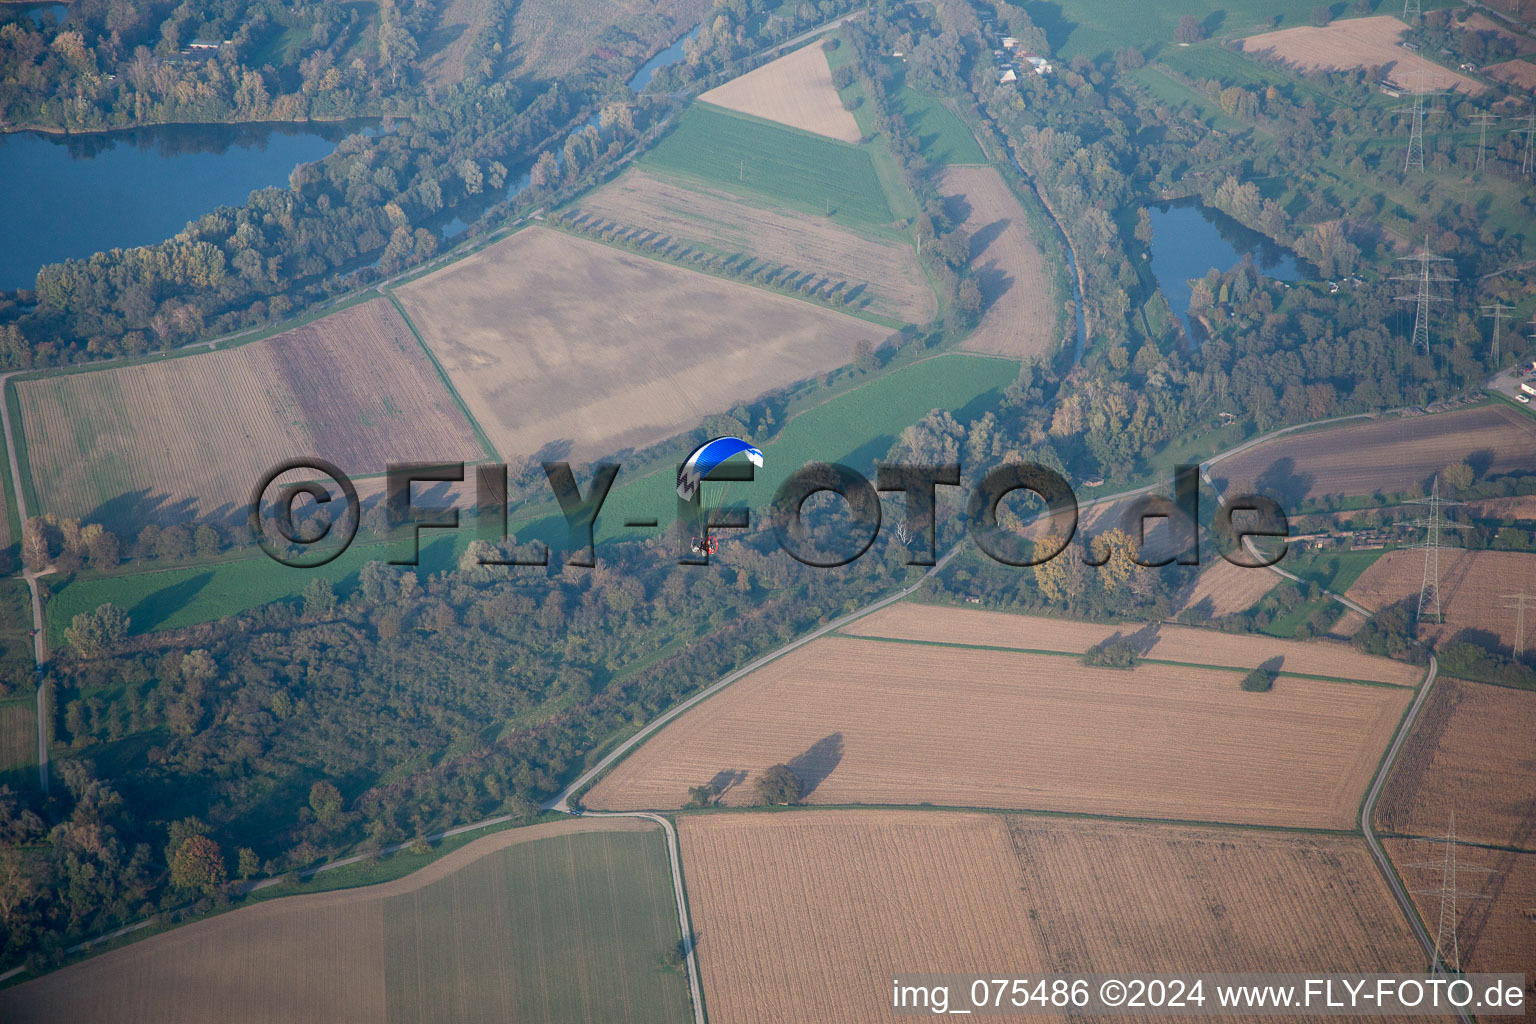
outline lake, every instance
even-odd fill
[[[1311,267],[1288,250],[1223,213],[1203,206],[1195,199],[1184,199],[1147,207],[1153,230],[1150,265],[1161,292],[1183,325],[1188,338],[1194,339],[1188,314],[1192,291],[1189,279],[1203,277],[1212,268],[1225,273],[1249,255],[1263,276],[1285,281],[1316,279]]]
[[[190,221],[223,205],[242,205],[253,189],[286,184],[293,167],[325,157],[347,133],[359,130],[363,122],[325,124],[173,125],[64,136],[30,132],[0,134],[0,179],[9,195],[26,197],[26,202],[12,202],[0,224],[0,289],[32,288],[40,266],[113,248],[153,244],[175,235]]]

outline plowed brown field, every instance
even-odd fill
[[[1451,549],[1439,553],[1439,588],[1444,627],[1425,626],[1426,633],[1450,638],[1466,633],[1467,639],[1512,650],[1516,637],[1519,616],[1507,596],[1524,590],[1536,597],[1536,588],[1526,584],[1536,573],[1536,553],[1499,551],[1471,551]],[[1423,581],[1424,553],[1416,549],[1389,551],[1370,566],[1348,590],[1347,596],[1366,607],[1376,611],[1406,598],[1416,599]],[[1536,639],[1536,604],[1527,604],[1525,641],[1528,649]]]
[[[577,213],[657,233],[686,246],[719,255],[742,254],[835,283],[862,284],[870,300],[869,311],[916,324],[926,323],[936,313],[936,300],[910,245],[864,237],[823,218],[760,208],[705,186],[684,183],[636,169],[628,172],[609,185],[582,198]]]
[[[271,467],[292,457],[317,455],[356,475],[384,473],[388,462],[474,460],[485,457],[471,427],[422,348],[388,300],[377,299],[273,337],[227,350],[22,382],[17,385],[27,443],[27,466],[44,511],[98,521],[130,538],[145,524],[243,517],[251,489]]]
[[[702,94],[699,99],[720,107],[755,116],[849,143],[858,143],[862,134],[851,112],[844,108],[837,90],[833,84],[829,64],[818,40]]]
[[[1508,407],[1491,404],[1432,415],[1362,421],[1275,439],[1216,464],[1212,476],[1230,483],[1253,483],[1284,502],[1333,494],[1369,495],[1377,491],[1393,494],[1428,485],[1434,474],[1465,460],[1489,475],[1536,472],[1536,420]]]
[[[1500,81],[1536,92],[1536,63],[1521,59],[1517,59],[1485,67],[1483,71],[1490,76]]]
[[[939,186],[971,238],[971,264],[986,305],[980,324],[962,345],[965,349],[1017,358],[1048,357],[1063,338],[1061,309],[1043,254],[1031,232],[1024,210],[996,169],[986,166],[956,166],[945,169]]]
[[[658,443],[739,402],[850,362],[860,339],[879,343],[889,332],[852,317],[543,228],[531,228],[400,288],[398,296],[466,403],[503,458],[518,462],[536,455],[584,461]]]
[[[1396,764],[1377,810],[1376,822],[1380,830],[1418,836],[1440,835],[1448,832],[1454,812],[1457,835],[1469,841],[1536,851],[1536,693],[1450,679],[1437,681]]]
[[[687,816],[678,823],[706,1002],[714,1024],[764,1024],[812,1020],[834,1024],[905,1020],[892,1012],[890,979],[898,974],[1005,971],[1010,978],[1077,972],[1190,971],[1412,970],[1419,951],[1363,845],[1357,839],[936,812],[869,810]]]
[[[1445,68],[1401,46],[1399,40],[1408,27],[1396,18],[1387,15],[1334,21],[1325,27],[1299,26],[1254,36],[1240,41],[1241,48],[1249,52],[1266,53],[1306,71],[1386,67],[1389,80],[1402,89],[1416,88],[1422,72],[1423,89],[1431,91],[1454,89],[1474,96],[1486,90],[1481,83]]]
[[[584,797],[597,809],[680,808],[693,785],[734,781],[723,797],[727,804],[751,803],[757,775],[772,764],[788,763],[809,785],[808,802],[979,806],[1330,828],[1349,828],[1370,776],[1413,691],[1281,677],[1269,693],[1243,693],[1236,672],[1149,665],[1128,671],[1090,668],[1069,657],[830,637],[786,655],[684,714],[622,761]]]

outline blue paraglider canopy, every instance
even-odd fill
[[[741,438],[733,437],[720,437],[707,441],[692,452],[679,471],[677,479],[677,492],[679,497],[686,501],[692,501],[697,493],[700,483],[720,464],[738,455],[745,455],[759,469],[764,464],[762,452]]]

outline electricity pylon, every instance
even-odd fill
[[[1494,326],[1491,347],[1491,364],[1495,369],[1499,366],[1501,355],[1501,325],[1504,318],[1514,307],[1495,302],[1481,307],[1486,317],[1491,317],[1494,321]]]
[[[1428,352],[1430,347],[1430,302],[1435,301],[1445,301],[1449,296],[1436,294],[1434,288],[1436,284],[1454,283],[1454,278],[1440,274],[1434,264],[1451,262],[1448,258],[1435,256],[1429,248],[1429,239],[1426,233],[1424,246],[1418,254],[1400,259],[1400,261],[1416,261],[1419,265],[1414,274],[1397,276],[1392,279],[1416,284],[1415,294],[1396,296],[1398,301],[1413,302],[1415,306],[1415,319],[1412,343]]]
[[[1439,896],[1440,902],[1439,913],[1434,946],[1429,967],[1431,973],[1462,973],[1459,943],[1459,909],[1462,903],[1488,897],[1464,890],[1458,885],[1461,873],[1476,872],[1490,873],[1492,869],[1461,864],[1458,859],[1458,844],[1453,809],[1450,813],[1447,834],[1434,840],[1444,844],[1444,849],[1439,862],[1414,862],[1407,866],[1423,868],[1439,868],[1441,872],[1441,883],[1437,888],[1413,890],[1415,895]]]
[[[1445,521],[1441,514],[1442,507],[1464,504],[1462,502],[1448,501],[1440,497],[1438,475],[1434,479],[1431,495],[1427,498],[1414,500],[1408,503],[1426,505],[1429,510],[1429,515],[1408,525],[1423,526],[1426,531],[1423,547],[1425,558],[1416,618],[1420,623],[1426,619],[1426,614],[1431,615],[1437,623],[1444,623],[1440,598],[1439,569],[1440,531],[1444,529],[1463,529],[1463,526]]]
[[[1524,651],[1525,614],[1528,602],[1536,602],[1536,598],[1522,592],[1517,594],[1504,594],[1505,600],[1513,602],[1505,606],[1517,611],[1516,631],[1513,652],[1516,658],[1522,658]]]
[[[1490,112],[1483,111],[1473,116],[1473,122],[1479,126],[1479,140],[1475,168],[1482,171],[1485,166],[1485,158],[1487,131],[1489,126],[1497,122],[1498,117]]]

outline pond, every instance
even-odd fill
[[[8,3],[0,7],[0,16],[13,12],[28,16],[36,26],[42,27],[48,15],[52,15],[55,22],[61,24],[67,16],[67,6],[63,3],[26,3],[16,4]]]
[[[286,184],[293,167],[325,157],[346,134],[360,130],[362,122],[327,124],[175,125],[66,136],[29,132],[0,134],[0,179],[9,195],[27,197],[27,201],[10,203],[6,217],[0,218],[0,289],[32,288],[40,266],[113,248],[153,244],[175,235],[190,221],[222,205],[241,205],[253,189]]]
[[[1148,207],[1153,231],[1150,266],[1160,290],[1183,325],[1187,339],[1195,339],[1188,313],[1192,292],[1190,279],[1203,277],[1211,268],[1224,272],[1237,266],[1248,255],[1263,276],[1284,281],[1316,279],[1311,267],[1288,250],[1219,211],[1205,207],[1195,199],[1184,199]]]

